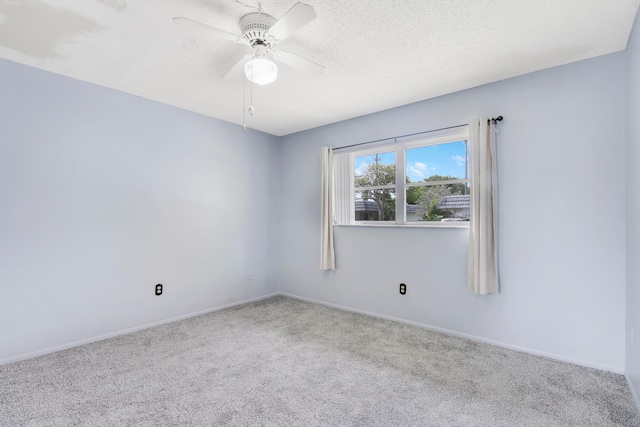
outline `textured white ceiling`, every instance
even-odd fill
[[[271,85],[253,87],[254,116],[247,116],[246,126],[276,135],[283,135],[551,67],[625,49],[640,0],[382,0],[358,1],[336,0],[304,0],[315,8],[317,18],[277,46],[326,66],[325,74],[316,78],[280,65],[278,79]],[[240,35],[239,19],[259,4],[265,12],[278,19],[292,7],[295,0],[0,0],[0,57],[133,94],[238,124],[243,122],[243,78],[227,81],[221,78],[245,52],[239,44],[177,26],[171,18],[182,16]]]

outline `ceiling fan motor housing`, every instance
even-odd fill
[[[253,48],[258,45],[269,47],[274,45],[276,41],[273,37],[269,36],[268,31],[276,21],[276,19],[269,15],[258,12],[245,15],[241,18],[240,23],[243,38],[247,40]]]

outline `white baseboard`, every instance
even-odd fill
[[[632,395],[633,400],[639,413],[640,413],[640,398],[639,400],[638,395],[636,392],[630,379],[626,373],[624,375]]]
[[[37,357],[71,348],[99,341],[130,333],[157,326],[182,320],[201,315],[230,308],[236,306],[258,301],[279,295],[279,292],[240,301],[225,305],[199,311],[134,327],[94,337],[46,348],[1,359],[0,360],[0,365],[6,364]]]
[[[592,368],[603,370],[619,374],[623,374],[624,370],[615,367],[594,363],[587,361],[563,356],[514,345],[477,336],[459,332],[426,324],[376,313],[313,299],[287,293],[281,293],[281,295],[295,299],[322,305],[379,318],[398,322],[457,337],[490,344],[509,349],[523,352],[552,359]]]

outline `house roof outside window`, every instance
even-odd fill
[[[355,212],[361,212],[365,211],[368,212],[377,212],[378,208],[376,202],[373,200],[369,200],[355,199]],[[424,214],[425,208],[418,205],[406,204],[406,210],[408,214]]]
[[[470,208],[470,195],[452,195],[448,196],[444,196],[440,202],[438,206],[439,209],[461,209]]]

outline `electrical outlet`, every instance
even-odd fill
[[[401,283],[399,287],[399,291],[401,295],[405,295],[406,293],[406,284],[402,283]]]
[[[155,287],[155,295],[158,295],[156,296],[162,295],[163,289],[163,285],[161,284],[157,284]]]
[[[246,276],[246,281],[250,281],[252,280],[252,276],[251,273],[247,273]]]

